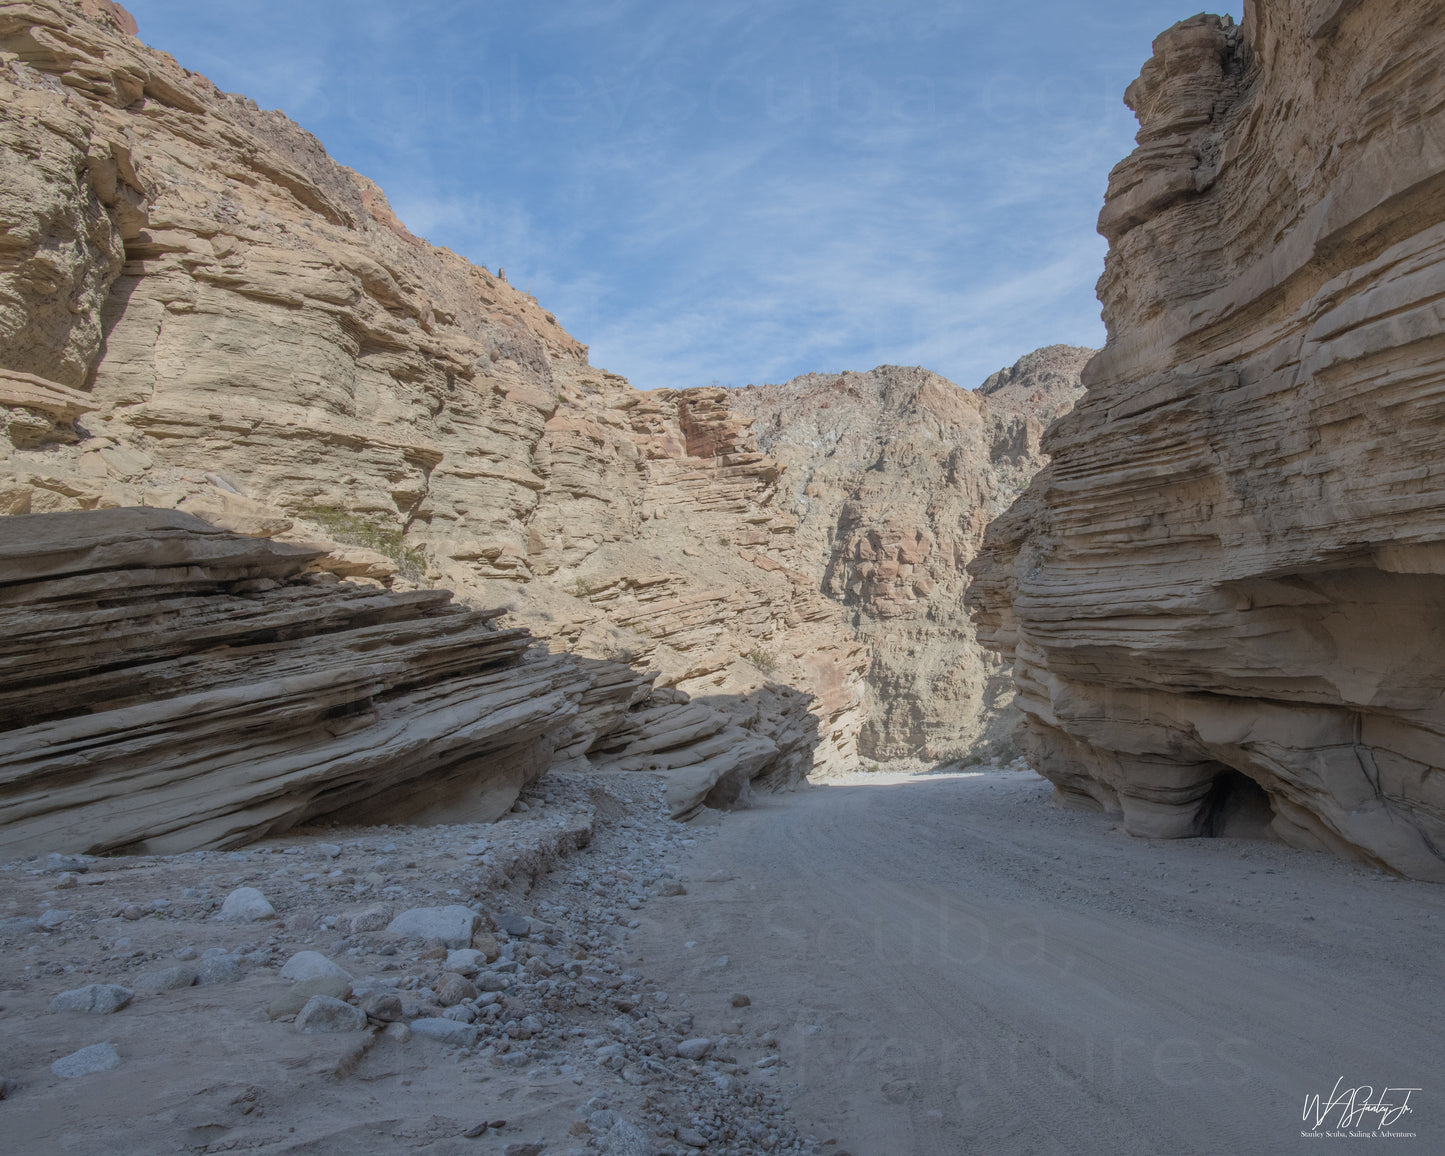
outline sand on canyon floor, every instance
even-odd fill
[[[861,774],[684,826],[667,820],[660,782],[650,775],[549,775],[527,791],[530,809],[493,826],[308,831],[231,853],[67,862],[40,859],[0,866],[0,1080],[0,1150],[22,1154],[281,1153],[346,1156],[407,1151],[442,1156],[807,1153],[811,1156],[1265,1153],[1309,1150],[1333,1133],[1403,1133],[1401,1151],[1445,1152],[1445,1013],[1439,999],[1445,890],[1269,842],[1132,840],[1109,817],[1054,809],[1047,784],[1026,770],[987,768],[943,775]],[[413,1027],[301,1033],[282,969],[299,951],[319,951],[353,976],[353,1005],[388,994]],[[477,910],[485,958],[461,963],[440,944],[371,927],[367,913],[454,904]],[[93,983],[128,986],[134,998],[114,1014],[47,1010],[54,995]],[[277,917],[248,924],[216,920],[221,901],[238,885],[262,889]],[[55,1075],[50,1064],[99,1042],[114,1045],[119,1066],[77,1077]],[[167,968],[201,968],[210,953],[214,982],[154,992],[141,980]],[[458,1024],[456,1040],[428,1039],[416,1026],[426,1020]]]
[[[935,776],[862,775],[733,815],[684,863],[690,892],[641,924],[637,965],[668,989],[699,1000],[721,987],[749,993],[752,1012],[786,1016],[779,1042],[799,1127],[853,1156],[1276,1153],[1313,1150],[1334,1132],[1403,1133],[1401,1152],[1445,1152],[1445,887],[1396,879],[1361,865],[1272,843],[1221,839],[1165,842],[1130,838],[1111,817],[1055,808],[1048,784],[1029,772],[988,770]],[[1390,1103],[1410,1111],[1351,1113],[1350,1089],[1355,1109]],[[702,1033],[727,1026],[727,1014],[698,1019]]]

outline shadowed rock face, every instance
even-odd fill
[[[1088,394],[1044,441],[1052,462],[1018,503],[989,529],[970,595],[983,641],[1013,662],[1030,754],[1067,800],[1122,813],[1127,830],[1146,836],[1205,835],[1264,814],[1274,834],[1295,844],[1353,854],[1418,877],[1445,881],[1445,649],[1445,490],[1438,462],[1445,433],[1445,314],[1445,9],[1430,1],[1247,3],[1243,27],[1202,15],[1166,31],[1127,99],[1140,118],[1139,149],[1114,170],[1100,227],[1112,244],[1100,287],[1110,342],[1084,373]]]
[[[343,583],[310,567],[318,551],[220,531],[183,512],[113,509],[77,514],[19,516],[5,523],[0,556],[0,856],[57,850],[167,852],[237,845],[320,816],[450,817],[452,821],[491,821],[509,810],[522,786],[551,764],[555,749],[579,738],[580,704],[593,681],[582,665],[564,656],[530,655],[527,631],[495,629],[500,612],[454,608],[446,591],[394,593]]]
[[[988,521],[1007,507],[1045,462],[1038,445],[1041,434],[1083,392],[1078,377],[1092,350],[1057,345],[1034,352],[971,392],[925,369],[883,366],[866,373],[812,374],[785,383],[735,391],[728,399],[733,410],[749,419],[759,446],[785,467],[780,486],[799,521],[800,563],[809,579],[833,601],[868,655],[868,716],[860,735],[860,752],[869,758],[955,758],[985,743],[1005,743],[1018,718],[1008,707],[1011,685],[1000,663],[980,649],[963,603],[964,567],[976,554]]]

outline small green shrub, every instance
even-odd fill
[[[765,674],[774,674],[778,668],[777,657],[771,653],[760,648],[755,648],[742,656]]]
[[[329,506],[305,507],[298,511],[299,516],[320,526],[337,542],[371,549],[389,558],[398,565],[398,574],[411,582],[421,583],[425,581],[427,558],[424,551],[405,545],[404,532],[400,526],[389,525],[379,520]]]

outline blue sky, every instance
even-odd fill
[[[252,0],[244,5],[175,0],[126,0],[146,41],[227,88],[282,110],[318,136],[335,157],[379,182],[408,228],[530,289],[591,352],[591,360],[645,388],[781,381],[800,373],[917,363],[968,386],[1044,343],[1102,344],[1094,288],[1106,247],[1093,229],[1110,168],[1131,149],[1135,123],[1121,99],[1161,30],[1198,9],[1166,0],[946,0],[942,2],[666,0]]]

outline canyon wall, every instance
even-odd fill
[[[1126,99],[1140,119],[1139,149],[1114,170],[1099,227],[1111,247],[1099,288],[1110,340],[1085,371],[1086,396],[1044,441],[1053,462],[988,533],[971,594],[983,640],[1013,662],[1029,754],[1066,800],[1120,814],[1129,832],[1158,837],[1269,832],[1299,846],[1333,849],[1421,878],[1445,881],[1445,475],[1440,464],[1445,408],[1445,9],[1430,0],[1247,0],[1243,25],[1204,15],[1165,31]]]
[[[1006,751],[1017,716],[1009,706],[1013,688],[1001,660],[980,649],[963,602],[966,564],[977,554],[987,522],[1007,508],[1041,467],[1040,435],[1082,392],[1078,377],[1092,350],[1057,345],[1034,352],[971,392],[923,369],[885,366],[866,373],[812,374],[781,385],[750,387],[730,394],[731,407],[749,420],[758,445],[782,465],[785,500],[798,519],[799,561],[812,583],[832,600],[867,653],[866,718],[859,736],[860,753],[867,758],[941,760]]]
[[[557,658],[582,730],[543,728],[532,759],[666,772],[679,818],[820,772],[852,769],[860,758],[951,758],[1006,741],[1008,682],[980,652],[960,605],[962,573],[988,523],[1041,466],[1040,432],[1073,401],[1086,351],[1057,347],[1032,355],[971,393],[922,370],[889,368],[745,390],[640,391],[595,365],[549,311],[496,274],[408,233],[374,183],[333,161],[309,133],[143,45],[124,10],[106,0],[9,0],[0,14],[0,513],[24,518],[122,509],[179,511],[234,535],[307,553],[284,587],[341,579],[347,589],[407,596],[444,588],[498,631],[527,631]],[[131,600],[186,636],[176,588],[143,584]],[[45,724],[33,698],[0,705],[0,728],[21,744]],[[219,766],[229,758],[213,728],[172,737],[193,764],[212,742]],[[263,828],[238,801],[213,843]],[[353,719],[380,719],[359,683],[353,700],[325,707]],[[303,791],[283,792],[285,821],[319,813]],[[154,570],[138,532],[125,573]],[[130,828],[106,836],[106,847],[163,838]],[[27,769],[27,784],[63,770],[64,758]],[[209,600],[203,619],[236,612],[235,601]]]
[[[504,609],[498,628],[530,627],[555,650],[645,671],[626,718],[586,753],[599,762],[669,771],[678,815],[744,794],[750,781],[786,785],[814,769],[851,766],[862,716],[863,649],[794,564],[796,519],[775,502],[778,467],[755,449],[717,390],[642,393],[588,362],[587,353],[536,300],[492,273],[408,233],[373,183],[332,161],[315,139],[277,112],[265,112],[141,44],[120,6],[93,0],[0,3],[0,513],[23,516],[138,506],[180,510],[235,533],[320,548],[312,567],[371,588],[449,587],[465,605]]]

